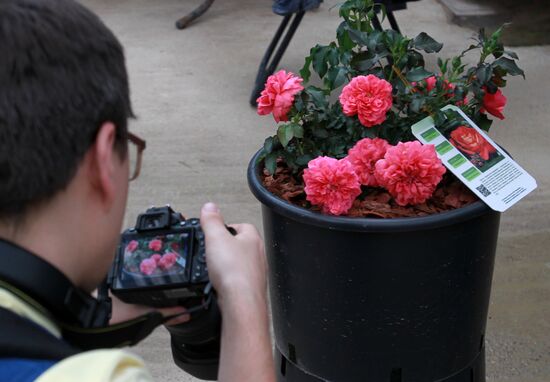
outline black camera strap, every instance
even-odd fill
[[[119,347],[136,344],[147,336],[158,326],[175,317],[164,317],[158,312],[152,312],[128,321],[113,325],[107,326],[111,315],[111,304],[105,284],[100,287],[98,299],[75,287],[65,275],[43,259],[16,245],[0,239],[0,261],[3,265],[0,269],[0,287],[9,291],[21,299],[55,323],[61,328],[63,339],[72,345],[84,350]]]

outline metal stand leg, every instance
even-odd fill
[[[376,3],[381,4],[386,7],[386,14],[389,22],[392,29],[399,33],[401,33],[396,19],[393,12],[395,8],[392,0],[377,0]],[[376,30],[383,31],[381,24],[377,15],[374,16],[373,23]]]
[[[216,0],[205,0],[202,4],[193,11],[187,15],[183,17],[176,22],[176,27],[179,29],[183,29],[187,27],[190,23],[205,13],[210,7],[214,2]]]
[[[387,16],[391,26],[393,30],[394,30],[399,33],[401,33],[401,32],[398,25],[394,15],[393,10],[388,10],[387,12]]]
[[[273,74],[294,34],[298,27],[306,11],[302,11],[294,14],[286,15],[282,21],[261,62],[259,68],[256,78],[255,85],[250,99],[250,103],[253,107],[257,105],[256,101],[263,89],[268,76]],[[290,25],[285,35],[280,43],[279,42],[290,21]],[[273,54],[278,44],[277,51]]]

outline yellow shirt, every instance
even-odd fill
[[[105,349],[85,352],[67,358],[54,365],[39,377],[35,382],[72,382],[76,381],[83,382],[152,382],[153,380],[140,358],[125,351],[116,349]],[[61,338],[60,330],[50,319],[7,290],[0,288],[0,307],[7,309],[36,323],[57,337]]]

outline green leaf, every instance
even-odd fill
[[[435,126],[438,127],[443,126],[447,120],[447,118],[444,112],[440,110],[437,110],[433,116]]]
[[[519,58],[519,57],[515,52],[511,51],[504,50],[504,54],[507,55],[512,58],[518,60]]]
[[[496,43],[492,50],[492,53],[495,58],[500,58],[504,53],[504,46],[503,44],[499,42],[500,43]]]
[[[296,160],[296,164],[300,166],[306,166],[313,158],[314,160],[313,156],[306,154],[307,155],[303,155],[299,156]]]
[[[462,64],[461,57],[454,57],[452,60],[452,68],[455,73],[458,69],[459,69]]]
[[[438,42],[426,33],[422,32],[418,36],[417,35],[413,41],[415,48],[423,50],[428,53],[438,52],[443,48],[443,44]]]
[[[338,88],[344,84],[347,80],[347,70],[343,67],[339,67],[336,75],[333,82],[332,87],[334,89]]]
[[[299,113],[303,112],[305,107],[304,100],[304,93],[301,93],[295,97],[294,106],[295,110]]]
[[[390,29],[383,32],[383,38],[389,47],[396,47],[400,45],[404,38],[401,34],[396,31]]]
[[[354,42],[359,45],[363,46],[367,46],[368,36],[365,32],[358,31],[354,29],[350,29],[348,32],[349,36],[353,42]]]
[[[425,79],[434,75],[433,73],[426,70],[422,67],[418,67],[411,70],[407,73],[406,77],[409,81],[416,82]]]
[[[362,72],[366,72],[371,69],[374,65],[388,55],[386,54],[377,54],[373,57],[369,58],[358,61],[353,64],[352,64],[354,68],[355,69]]]
[[[484,43],[487,39],[486,35],[485,28],[481,28],[479,31],[478,36],[478,40],[482,43]]]
[[[361,136],[363,138],[374,138],[378,137],[378,136],[375,129],[373,128],[368,128],[366,129],[362,129]]]
[[[347,51],[351,50],[354,46],[355,45],[353,41],[351,39],[349,35],[349,29],[347,23],[348,22],[343,21],[339,26],[337,30],[337,37],[338,43],[342,51]]]
[[[293,124],[287,124],[279,126],[277,133],[277,135],[282,146],[286,148],[291,139],[294,137],[294,129]]]
[[[366,46],[367,45],[368,50],[372,52],[379,51],[378,47],[382,42],[383,32],[377,31],[379,30],[375,30],[369,33]]]
[[[463,57],[467,52],[477,49],[481,47],[478,43],[478,45],[473,45],[473,44],[468,47],[468,48],[461,52],[460,56]]]
[[[493,69],[490,65],[481,65],[477,68],[476,73],[476,77],[478,81],[482,84],[484,84],[490,80],[492,75]]]
[[[270,154],[273,150],[274,143],[273,141],[273,137],[269,137],[265,140],[264,145],[264,149],[267,154]]]
[[[268,154],[265,159],[265,167],[270,175],[274,174],[276,170],[277,163],[276,163],[278,155],[275,152]]]
[[[312,62],[312,58],[313,57],[309,56],[307,57],[306,57],[304,65],[300,71],[300,76],[305,80],[303,81],[308,82],[311,75],[310,67]]]
[[[304,134],[304,131],[303,126],[295,123],[293,124],[292,125],[293,129],[293,133],[294,137],[299,138],[303,138]]]
[[[312,64],[313,62],[313,68],[320,78],[324,77],[328,69],[328,64],[326,60],[327,47],[318,46],[314,48],[315,50],[312,57],[313,57]]]
[[[352,59],[353,55],[351,51],[347,51],[343,53],[342,53],[340,57],[340,61],[342,65],[347,66],[349,66]]]
[[[479,113],[479,115],[475,122],[481,129],[488,132],[493,122],[493,121],[488,118],[486,114],[482,113]]]
[[[419,52],[412,50],[410,50],[407,54],[408,60],[407,64],[409,68],[420,67],[418,66],[423,67],[425,63],[423,56]]]
[[[319,108],[323,108],[326,104],[325,95],[323,90],[312,86],[311,86],[306,89],[306,92],[310,95],[312,99],[314,104]]]
[[[313,131],[313,135],[318,138],[325,139],[323,138],[328,138],[329,134],[327,130],[323,128],[315,128]]]
[[[518,75],[522,75],[525,80],[525,74],[523,70],[517,66],[516,62],[514,60],[504,57],[500,57],[500,58],[493,62],[492,65],[494,67],[500,67],[505,70],[511,75],[514,76]]]
[[[422,97],[420,98],[415,98],[411,101],[410,106],[410,110],[415,113],[419,113],[424,105],[426,100]]]
[[[339,63],[339,53],[338,49],[334,46],[333,48],[328,51],[327,57],[328,61],[331,66],[337,66]]]

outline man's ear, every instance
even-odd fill
[[[117,164],[120,165],[120,158],[115,150],[116,134],[116,128],[114,124],[110,122],[104,122],[100,128],[97,134],[95,142],[90,149],[87,155],[87,159],[89,167],[89,180],[94,192],[106,210],[110,209],[115,198],[116,188]]]

